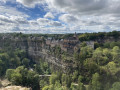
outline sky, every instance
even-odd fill
[[[120,31],[120,0],[0,0],[0,33],[23,32],[21,33],[37,33],[52,34],[71,33],[78,32],[76,33],[95,32],[107,32],[115,30]]]

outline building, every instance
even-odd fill
[[[63,39],[59,40],[49,39],[49,37],[46,41],[46,45],[50,46],[51,47],[60,46],[62,50],[68,52],[66,51],[73,53],[74,50],[77,49],[78,46],[80,46],[81,42],[80,42],[78,37],[76,33],[72,36],[74,37],[70,37]],[[92,41],[86,41],[87,46],[89,46],[93,48],[94,48],[94,42]]]

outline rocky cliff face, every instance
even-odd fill
[[[55,57],[48,52],[50,52],[49,49],[46,48],[46,45],[44,40],[42,39],[44,38],[38,37],[20,37],[16,36],[16,37],[9,35],[5,36],[7,35],[0,37],[0,48],[3,49],[1,48],[12,47],[14,49],[18,48],[21,49],[25,50],[28,54],[29,57],[32,58],[37,64],[37,61],[41,58],[48,62],[50,64],[56,66],[54,67],[58,67],[62,69],[65,68],[64,64],[60,61],[62,60]]]
[[[50,64],[60,68],[65,69],[68,67],[63,63],[62,62],[61,58],[57,58],[50,53],[49,49],[46,44],[44,38],[37,36],[16,36],[9,34],[4,34],[0,36],[0,48],[3,49],[1,48],[11,47],[15,49],[17,48],[25,50],[30,58],[31,58],[36,62],[41,58],[42,58]],[[111,37],[107,38],[105,38],[101,40],[102,39],[98,40],[96,41],[102,43],[106,42],[115,41],[120,41],[120,37],[116,39]]]

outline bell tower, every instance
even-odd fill
[[[77,37],[76,32],[75,32],[73,37]]]

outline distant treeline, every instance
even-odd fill
[[[0,38],[4,37],[2,36],[11,37],[9,36],[22,38],[35,37],[41,37],[46,38],[46,39],[50,37],[51,38],[57,40],[63,39],[71,37],[73,37],[74,34],[31,34],[17,33],[0,33]],[[79,37],[80,34],[81,33],[77,34]]]
[[[92,33],[85,33],[79,36],[79,40],[82,41],[87,41],[91,40],[102,39],[106,37],[110,37],[117,38],[120,36],[120,32],[118,31],[114,31],[110,32],[106,32]]]

